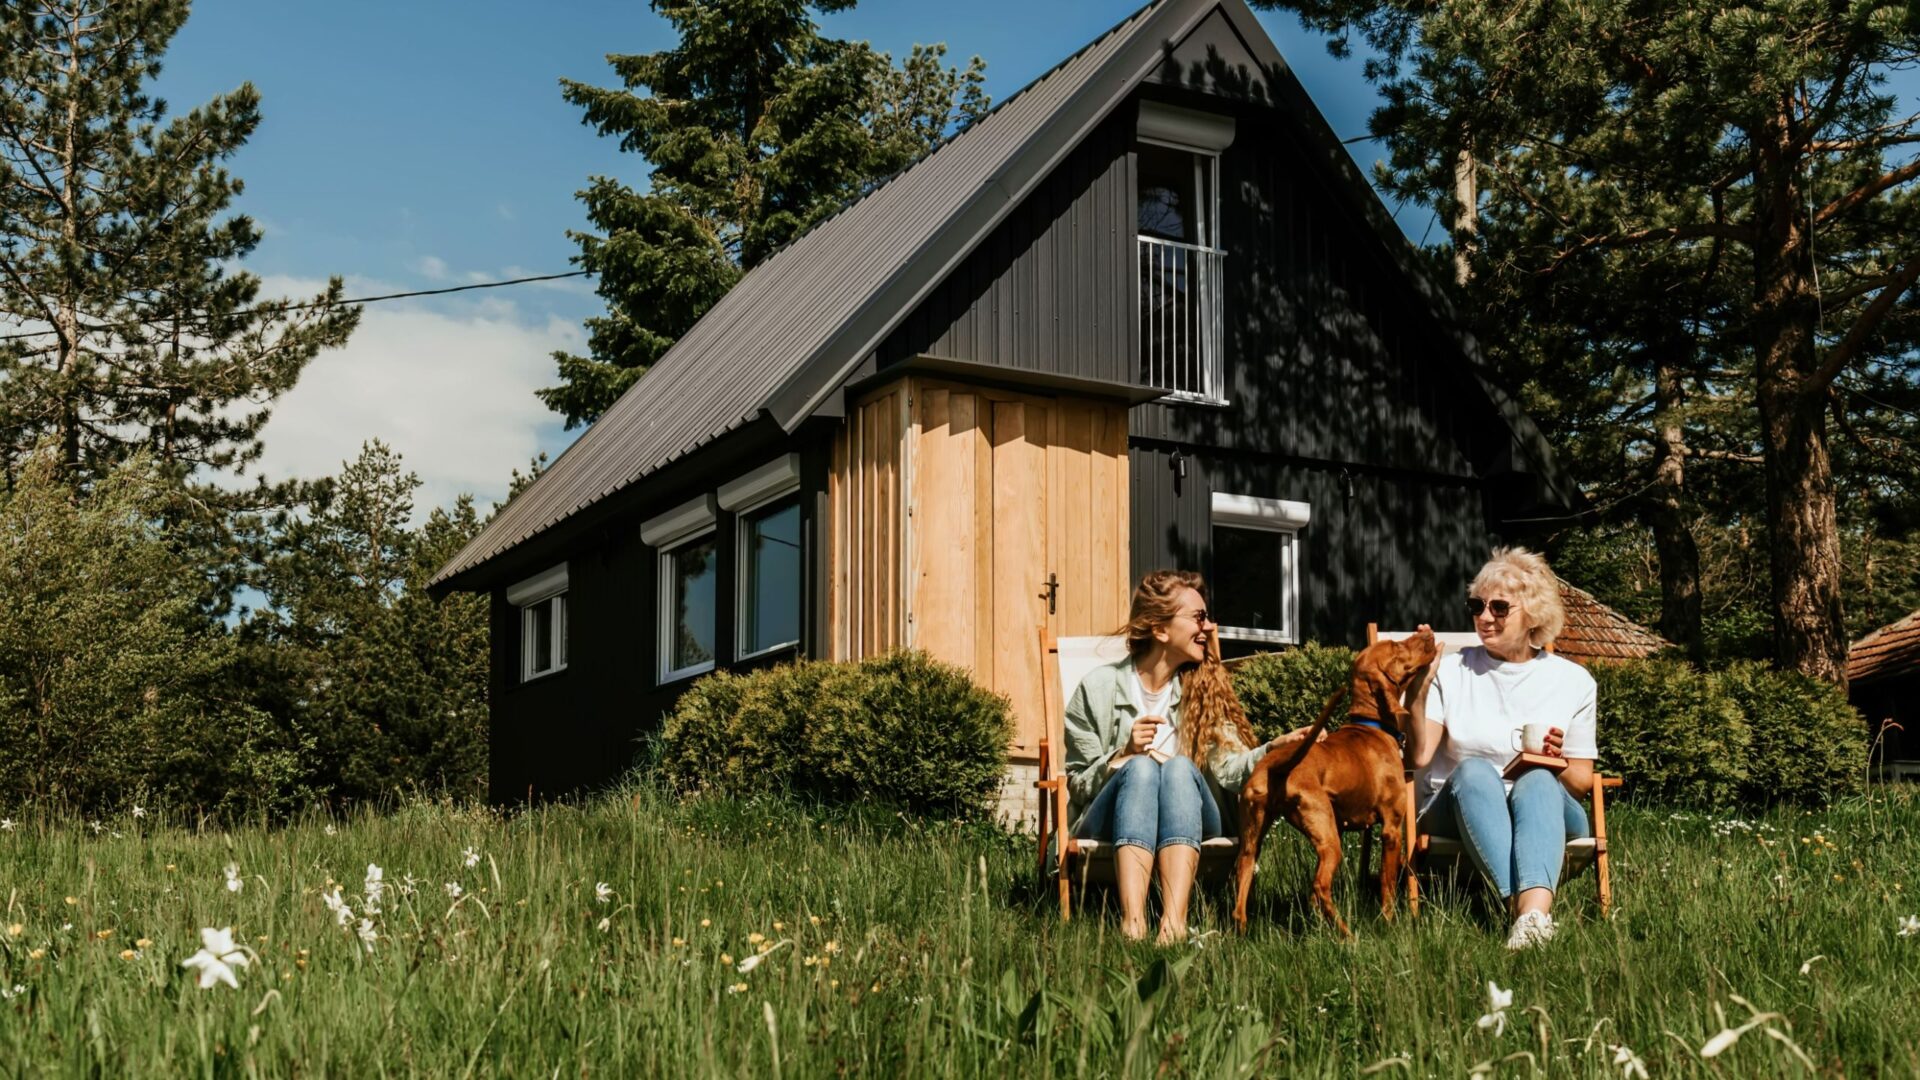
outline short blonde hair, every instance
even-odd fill
[[[1498,589],[1510,593],[1527,615],[1529,643],[1536,648],[1548,648],[1565,629],[1566,615],[1558,579],[1542,556],[1523,547],[1496,547],[1469,587],[1469,596],[1484,596],[1485,591]]]

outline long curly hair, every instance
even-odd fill
[[[1225,739],[1224,732],[1231,729],[1248,748],[1255,744],[1256,736],[1233,689],[1230,675],[1220,661],[1217,633],[1209,638],[1205,661],[1183,665],[1176,675],[1182,683],[1182,720],[1178,737],[1181,752],[1202,765],[1207,754]],[[1155,633],[1180,613],[1179,594],[1189,587],[1208,599],[1208,588],[1203,575],[1193,571],[1157,570],[1144,576],[1133,592],[1128,622],[1124,630],[1130,655],[1137,661],[1153,646]]]

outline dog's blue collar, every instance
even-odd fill
[[[1371,727],[1395,738],[1396,742],[1403,742],[1403,737],[1395,731],[1388,729],[1379,721],[1361,717],[1349,718],[1349,723],[1359,725]]]

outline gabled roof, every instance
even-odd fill
[[[1852,685],[1879,679],[1920,673],[1920,611],[1915,611],[1902,619],[1873,631],[1852,644],[1848,654],[1847,677]]]
[[[1589,593],[1562,581],[1560,590],[1567,617],[1566,627],[1553,645],[1558,655],[1583,663],[1595,660],[1611,660],[1643,658],[1673,645],[1654,632],[1632,621],[1615,609],[1600,602]]]
[[[1425,276],[1406,241],[1242,0],[1154,0],[926,157],[806,234],[746,275],[526,490],[522,491],[437,573],[430,587],[443,591],[488,562],[716,439],[767,416],[789,433],[824,404],[858,364],[1164,59],[1168,51],[1217,9],[1233,23],[1264,65],[1278,105],[1293,112],[1320,147],[1320,167],[1333,169],[1348,200],[1386,244],[1387,253],[1434,307],[1443,327],[1458,325],[1439,290]],[[1561,494],[1577,499],[1529,418],[1482,379],[1481,383],[1523,450]],[[1477,346],[1464,334],[1457,336],[1464,353],[1477,362]]]

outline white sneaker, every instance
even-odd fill
[[[1506,946],[1510,950],[1518,951],[1545,943],[1553,938],[1556,928],[1550,914],[1542,911],[1529,911],[1518,916],[1513,923]]]

